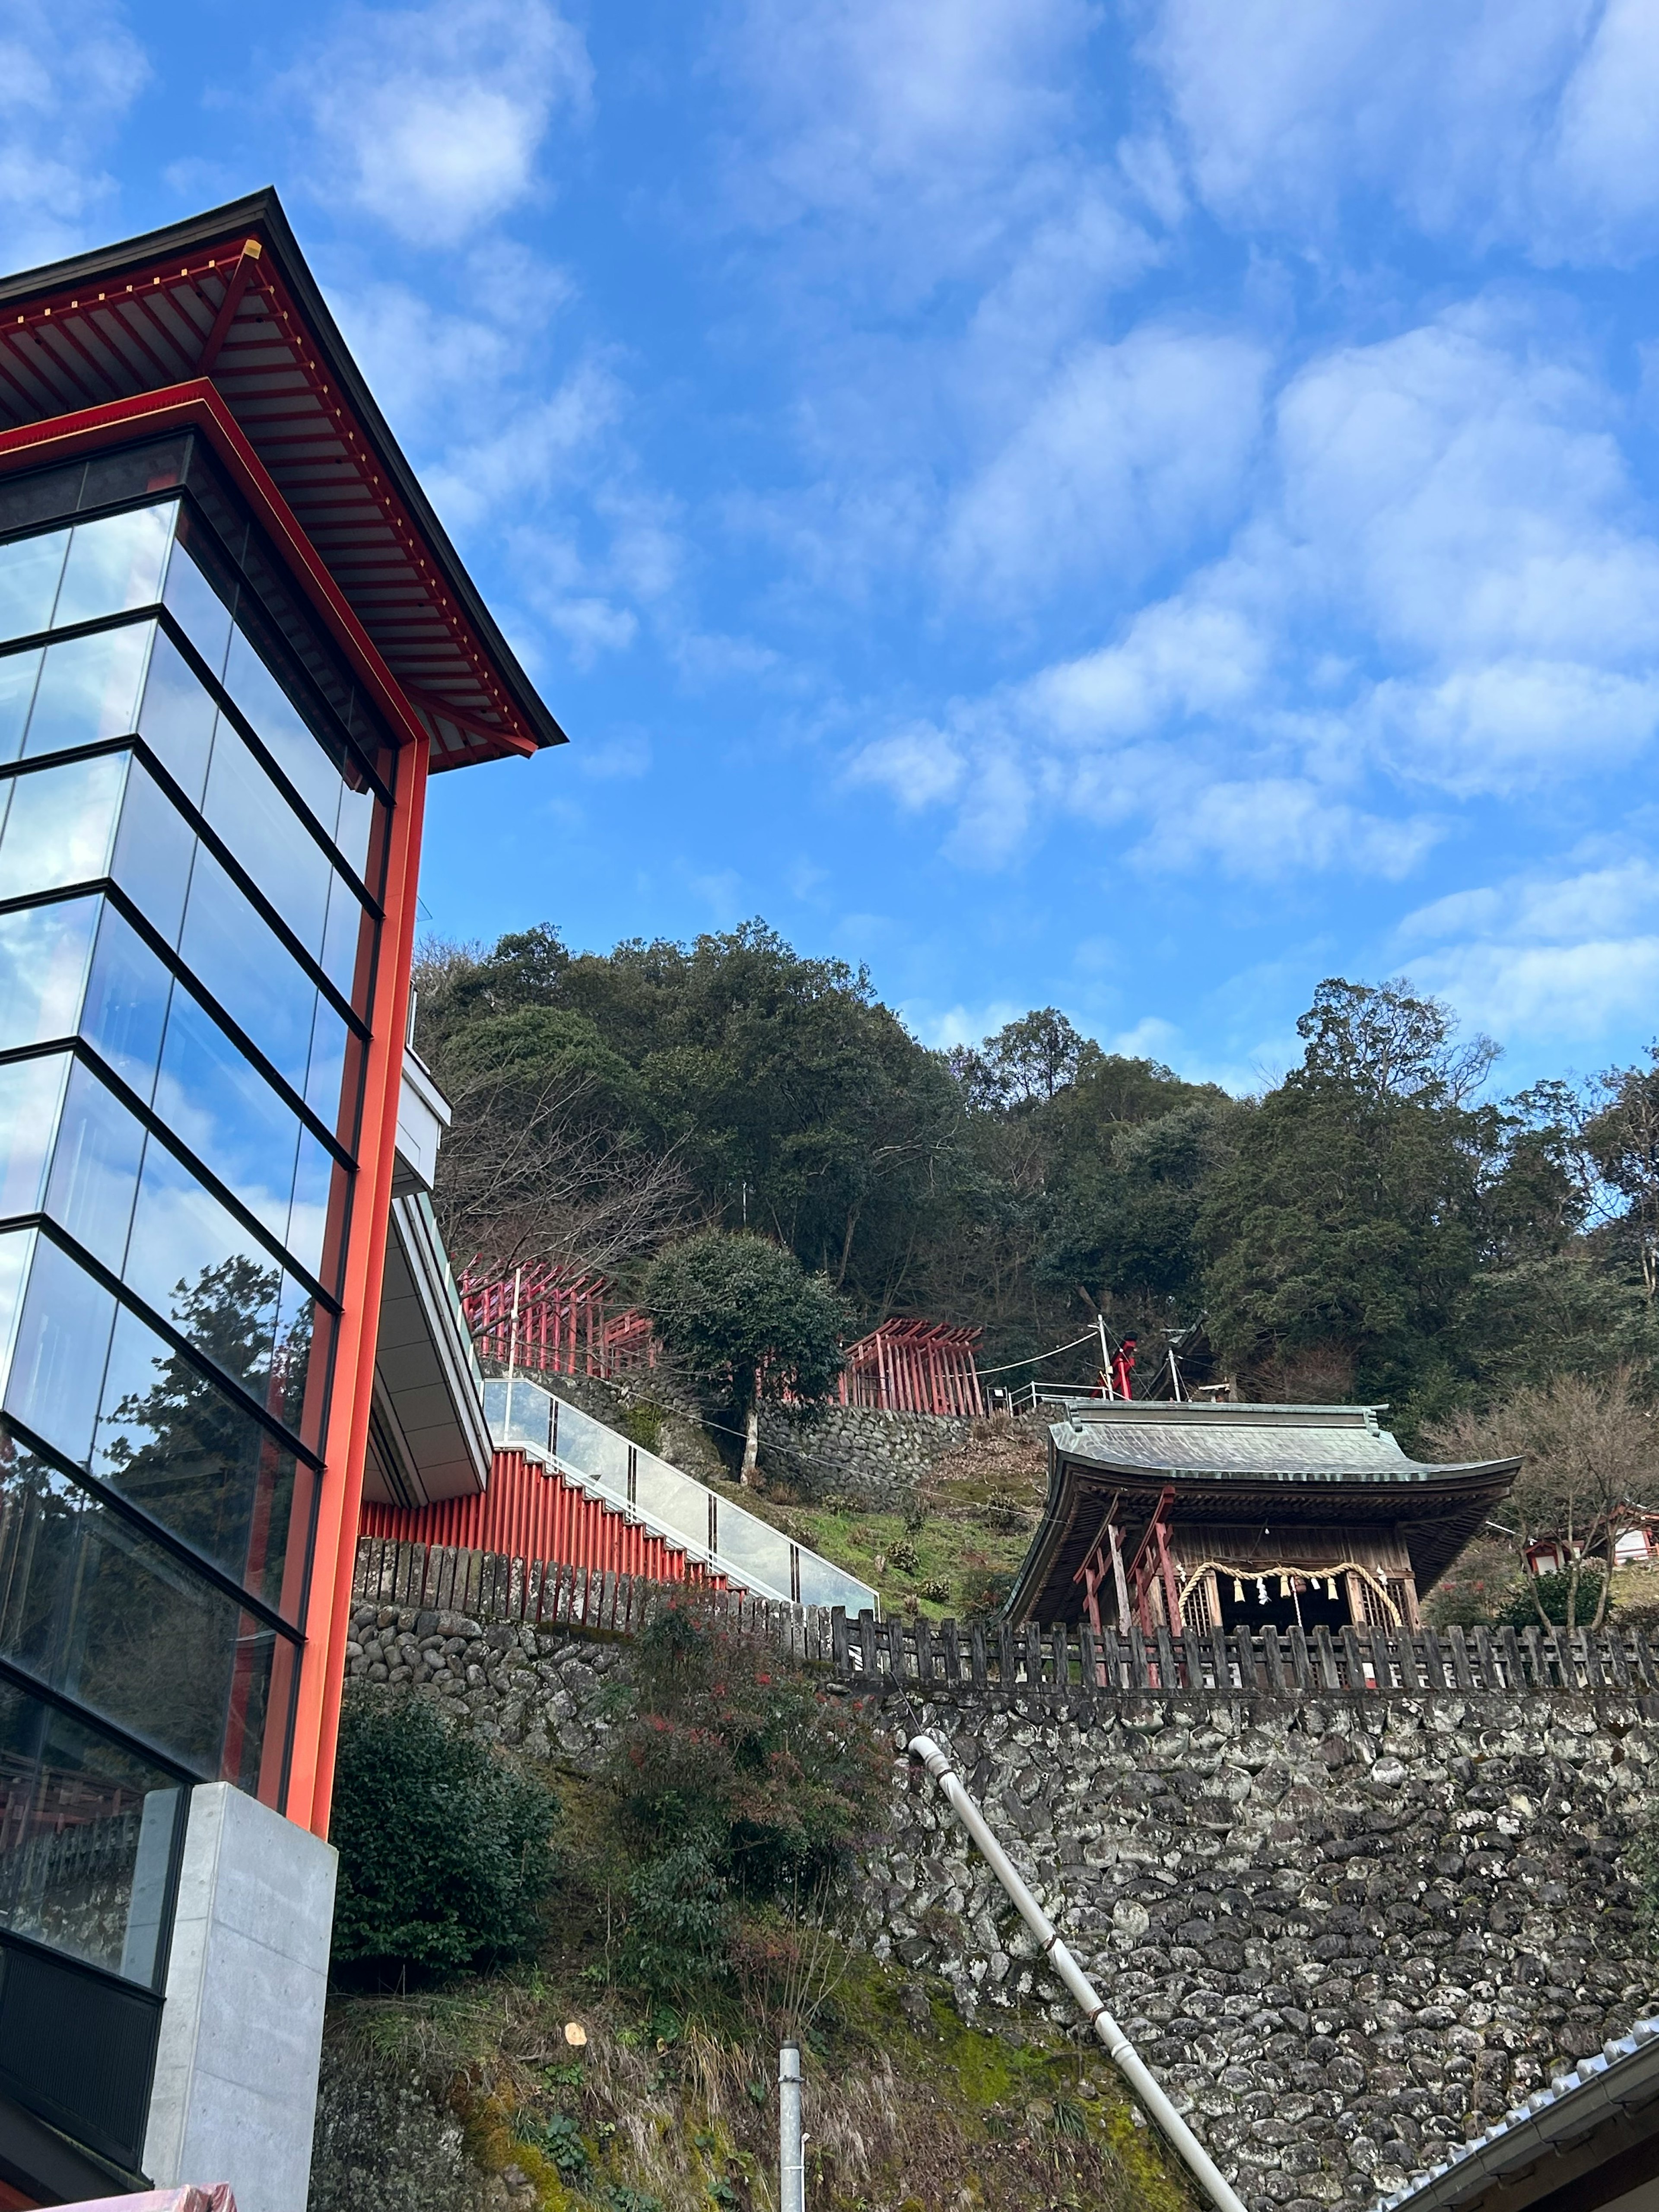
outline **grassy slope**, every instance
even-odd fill
[[[471,2164],[502,2181],[477,2201],[574,2212],[775,2212],[776,2048],[791,2015],[774,1989],[739,1979],[695,2023],[656,2013],[611,1981],[607,1962],[613,1899],[627,1869],[611,1856],[596,1786],[561,1776],[571,1834],[569,1870],[534,1964],[400,1996],[337,1996],[330,2010],[330,2070],[337,2082],[377,2071],[416,2080],[462,2121]],[[942,1987],[824,1940],[817,1948],[816,2011],[805,2033],[810,2202],[824,2212],[1037,2212],[1085,2205],[1103,2212],[1188,2212],[1192,2202],[1155,2136],[1137,2123],[1104,2057],[1035,2016],[1000,2019],[994,2032],[965,2027]],[[372,2157],[361,2197],[338,2187],[313,2212],[374,2212]],[[587,2032],[586,2050],[568,2046],[564,2027],[574,2020]]]
[[[848,1503],[813,1504],[791,1503],[784,1495],[718,1485],[726,1493],[878,1589],[888,1611],[919,1610],[935,1619],[968,1613],[988,1572],[1010,1576],[1024,1557],[1047,1486],[1046,1444],[1039,1435],[1000,1419],[978,1423],[965,1446],[939,1464],[921,1486],[915,1511],[877,1512]]]

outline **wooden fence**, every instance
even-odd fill
[[[733,1591],[697,1592],[695,1601],[744,1632],[759,1636],[870,1691],[925,1693],[949,1686],[1061,1694],[1092,1689],[1116,1694],[1177,1691],[1315,1697],[1334,1692],[1474,1694],[1602,1690],[1659,1695],[1659,1661],[1643,1632],[1462,1628],[1393,1634],[1382,1629],[1219,1631],[1094,1637],[1086,1626],[913,1620],[776,1603]],[[361,1538],[353,1592],[360,1601],[454,1612],[471,1618],[555,1626],[588,1633],[630,1635],[670,1597],[687,1602],[687,1587],[477,1551]]]

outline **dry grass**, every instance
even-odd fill
[[[364,2063],[417,2075],[463,2118],[471,2156],[486,2172],[520,2169],[544,2212],[636,2212],[652,2198],[667,2212],[775,2212],[776,2022],[738,2029],[644,2019],[619,1990],[593,1985],[569,1958],[529,1972],[471,1982],[446,1993],[336,2001],[329,2033]],[[1037,2020],[1002,2024],[995,2033],[964,2027],[938,1986],[923,2010],[903,1972],[849,1953],[836,1991],[806,2037],[803,2057],[811,2202],[839,2212],[908,2212],[913,2206],[1036,2212],[1085,2204],[1100,2212],[1186,2212],[1191,2200],[1159,2161],[1152,2138],[1138,2128],[1105,2063]],[[567,2156],[571,2123],[585,2168],[563,2173],[547,2151],[550,2121]],[[580,2019],[589,2041],[579,2054],[563,2041],[566,2020]]]

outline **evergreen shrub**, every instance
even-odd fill
[[[1550,1622],[1559,1626],[1568,1626],[1568,1608],[1573,1578],[1565,1571],[1543,1574],[1526,1581],[1512,1593],[1498,1614],[1498,1625],[1522,1628],[1539,1626],[1539,1607]],[[1585,1563],[1578,1570],[1572,1626],[1587,1628],[1595,1618],[1604,1577],[1601,1568]]]
[[[353,1699],[343,1708],[330,1836],[340,1853],[332,1955],[337,1966],[440,1972],[523,1955],[533,1948],[539,1932],[538,1909],[556,1878],[557,1798],[544,1784],[509,1765],[474,1737],[447,1732],[428,1705],[411,1698],[393,1702]]]

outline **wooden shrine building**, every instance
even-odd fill
[[[1367,1626],[1416,1627],[1419,1602],[1510,1490],[1519,1460],[1438,1466],[1409,1459],[1372,1407],[1209,1404],[1075,1399],[1050,1428],[1050,1480],[1043,1515],[1006,1606],[1014,1622],[1086,1620],[1101,1630]]]

